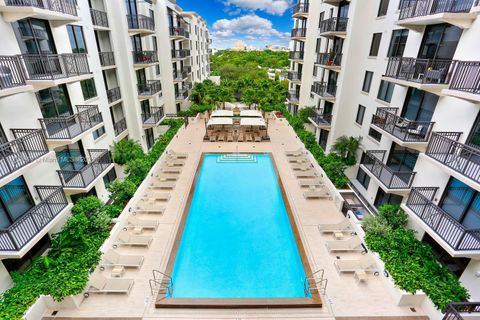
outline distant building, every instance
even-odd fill
[[[271,44],[269,44],[265,46],[266,51],[267,50],[276,51],[289,51],[289,48],[284,46],[277,45]]]

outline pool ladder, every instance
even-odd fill
[[[153,269],[155,270],[152,270],[153,277],[154,278],[149,280],[149,283],[151,291],[151,295],[155,297],[155,294],[163,294],[167,296],[171,296],[173,292],[173,281],[170,275],[168,275],[158,270]]]
[[[321,269],[314,272],[313,272],[305,278],[304,283],[304,292],[306,297],[309,296],[310,291],[311,292],[317,292],[320,294],[325,294],[328,282],[328,278],[327,280],[324,276],[325,271],[323,270],[325,269]]]

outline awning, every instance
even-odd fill
[[[213,118],[220,117],[233,117],[233,111],[231,110],[214,110],[212,113],[211,117]]]
[[[207,126],[218,125],[233,125],[233,119],[231,118],[222,117],[218,117],[216,118],[212,118],[208,121]]]
[[[241,118],[240,121],[240,125],[245,126],[266,126],[266,124],[263,118]]]
[[[254,117],[263,118],[261,111],[257,110],[241,110],[240,113],[240,117]]]

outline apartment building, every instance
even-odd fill
[[[300,107],[315,107],[315,115],[310,120],[314,126],[318,143],[326,152],[341,135],[362,137],[359,163],[347,171],[351,184],[366,205],[375,209],[386,203],[400,203],[408,214],[410,227],[418,231],[418,238],[431,245],[439,260],[455,273],[470,292],[472,300],[480,300],[480,45],[480,2],[476,0],[395,0],[353,1],[324,0],[308,2],[300,1],[293,9],[294,26],[291,37],[288,107],[295,114]]]
[[[158,126],[163,118],[189,106],[188,96],[194,82],[206,79],[209,75],[209,34],[205,21],[194,12],[185,12],[172,0],[143,1],[125,0],[72,0],[64,1],[42,0],[0,0],[0,31],[2,42],[0,49],[0,224],[0,293],[11,283],[9,272],[23,269],[49,246],[51,234],[60,230],[70,211],[73,202],[87,195],[95,195],[104,201],[108,200],[107,184],[123,173],[121,168],[115,167],[111,159],[110,148],[114,142],[129,138],[139,141],[146,152],[151,148],[156,138],[161,132]]]

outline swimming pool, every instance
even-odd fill
[[[305,271],[289,218],[273,162],[269,154],[253,154],[236,156],[205,153],[198,175],[180,242],[172,256],[174,262],[171,268],[173,288],[171,293],[165,300],[183,298],[233,299],[244,298],[256,299],[297,298],[310,298],[310,292],[305,290]]]

